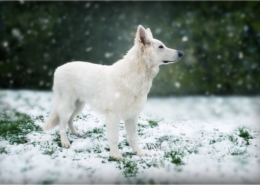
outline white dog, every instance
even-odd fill
[[[138,117],[144,106],[147,99],[147,95],[151,87],[153,79],[159,71],[159,66],[163,64],[175,63],[183,54],[182,52],[168,48],[160,41],[153,38],[152,34],[149,28],[145,30],[143,26],[139,25],[137,31],[134,45],[122,59],[110,66],[101,65],[85,62],[71,62],[63,65],[57,68],[54,75],[54,83],[53,87],[54,95],[54,106],[50,116],[43,127],[45,131],[50,129],[60,124],[60,133],[62,146],[66,148],[71,147],[66,135],[66,128],[68,124],[72,134],[82,137],[82,134],[75,130],[73,123],[73,119],[83,108],[87,102],[93,109],[105,114],[106,120],[106,125],[111,157],[118,158],[122,158],[118,148],[118,142],[119,126],[120,120],[124,121],[129,143],[138,156],[150,156],[147,152],[143,151],[137,144],[137,123]]]

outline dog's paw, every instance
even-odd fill
[[[136,152],[137,155],[141,157],[151,157],[152,155],[148,152],[144,150],[138,150],[140,151]]]
[[[67,141],[65,142],[60,143],[62,144],[62,147],[66,148],[70,148],[70,143]]]
[[[80,137],[84,136],[83,135],[83,133],[79,132],[75,132],[77,133],[73,133],[73,135]]]
[[[110,157],[112,159],[119,160],[123,160],[123,158],[121,154],[111,154]]]

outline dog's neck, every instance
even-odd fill
[[[153,80],[153,79],[157,74],[159,70],[159,66],[157,65],[152,65],[154,64],[153,59],[151,56],[145,54],[144,51],[140,50],[140,48],[135,46],[132,48],[131,48],[125,56],[124,58],[128,65],[126,66],[128,67],[132,70],[136,72],[136,75],[141,76],[146,79]]]
[[[155,77],[159,70],[159,66],[155,66],[151,65],[153,63],[148,61],[153,59],[148,57],[143,56],[143,55],[142,51],[139,51],[137,47],[134,46],[133,48],[129,50],[122,60],[116,63],[115,62],[115,67],[119,68],[118,73],[114,75],[118,75],[120,76],[121,84],[124,84],[129,91],[136,95],[147,94],[150,90],[152,83],[153,78]]]

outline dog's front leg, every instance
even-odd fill
[[[119,132],[119,125],[120,119],[114,115],[112,114],[106,114],[106,123],[107,133],[110,149],[110,156],[117,159],[122,159],[122,157],[120,153],[118,148]]]
[[[137,143],[137,128],[138,118],[136,117],[137,118],[133,118],[131,119],[125,120],[125,126],[127,134],[128,141],[130,146],[133,148],[134,152],[136,152],[137,155],[143,157],[148,156],[152,156],[149,153],[141,149],[140,148]]]

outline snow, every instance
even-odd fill
[[[86,50],[86,52],[90,52],[92,49],[92,47],[88,47]]]
[[[113,53],[106,52],[105,55],[106,58],[109,58],[113,56]]]
[[[139,145],[151,153],[153,157],[145,157],[141,158],[135,155],[125,157],[126,161],[137,165],[138,171],[135,177],[124,177],[125,167],[122,162],[108,161],[109,152],[105,149],[108,145],[105,132],[103,138],[97,134],[81,138],[68,134],[68,138],[73,141],[71,148],[65,149],[58,146],[53,140],[58,128],[45,132],[32,132],[28,134],[29,142],[24,144],[17,144],[11,145],[0,137],[0,148],[4,147],[9,152],[0,154],[0,183],[53,183],[57,184],[64,183],[71,183],[75,184],[84,183],[135,183],[139,182],[170,183],[255,183],[260,183],[260,161],[259,157],[260,151],[259,145],[260,135],[259,113],[260,109],[260,97],[243,97],[235,96],[229,97],[199,96],[191,97],[149,98],[139,119],[139,129],[143,129],[139,134]],[[0,109],[6,108],[10,109],[14,108],[33,117],[43,116],[46,121],[51,109],[52,92],[29,91],[25,90],[16,91],[0,90]],[[90,107],[86,106],[83,111],[75,121],[75,125],[78,130],[85,133],[96,128],[104,128],[105,117],[94,112]],[[174,164],[164,157],[164,153],[171,150],[183,152],[183,165]],[[254,138],[250,140],[250,145],[245,145],[243,138],[238,136],[238,127],[245,127]],[[160,148],[147,149],[147,143],[155,144],[158,138],[170,136],[168,140],[163,141]],[[119,143],[127,138],[122,124],[120,124]],[[148,120],[156,120],[159,126],[151,128]],[[133,152],[128,146],[123,146],[120,153]],[[227,138],[231,135],[238,140],[236,145]],[[237,151],[244,151],[244,155],[230,155]],[[42,126],[44,121],[36,119],[35,124]],[[54,151],[53,155],[43,155],[47,151]],[[146,167],[151,164],[156,164],[157,166]],[[94,150],[100,150],[99,154]]]
[[[239,59],[242,59],[243,57],[243,52],[239,52]]]
[[[7,48],[9,44],[7,41],[4,41],[3,43],[3,47]]]
[[[189,41],[188,40],[188,38],[189,37],[186,36],[182,37],[182,41],[185,42]]]

